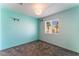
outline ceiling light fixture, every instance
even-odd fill
[[[41,4],[37,3],[39,4],[33,4],[33,7],[32,7],[36,15],[41,15],[45,9],[46,8],[46,4]]]

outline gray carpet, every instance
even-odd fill
[[[0,52],[0,56],[79,56],[79,53],[74,52],[69,50],[64,49],[54,45],[41,41],[35,41],[27,44],[25,44],[11,48],[1,51]]]

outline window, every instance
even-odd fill
[[[53,20],[49,20],[45,21],[45,33],[52,34],[59,33],[60,28],[59,24],[60,26],[59,19],[51,19]]]

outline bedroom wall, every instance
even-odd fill
[[[32,17],[25,15],[21,13],[16,12],[6,7],[2,6],[2,8],[0,8],[1,9],[0,13],[1,12],[0,18],[1,16],[0,23],[2,26],[2,28],[0,26],[0,32],[1,36],[0,34],[0,39],[1,45],[0,50],[6,49],[12,47],[23,44],[34,41],[34,40],[38,40],[38,29],[39,23],[38,25],[39,22],[37,18]],[[20,20],[18,21],[14,21],[13,18],[17,18]],[[1,29],[2,29],[2,33],[1,34]],[[1,37],[2,34],[2,39]]]
[[[2,38],[1,33],[2,35],[1,26],[1,7],[0,10],[0,39]],[[1,47],[1,40],[0,41],[0,49]]]
[[[44,21],[40,23],[40,39],[43,41],[45,41],[52,44],[65,48],[79,53],[79,6],[76,6],[76,7],[63,11],[53,15],[43,18]],[[45,20],[53,20],[53,18],[58,18],[60,22],[60,32],[57,34],[45,34]]]

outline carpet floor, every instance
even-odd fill
[[[60,47],[47,43],[43,41],[35,41],[27,44],[25,44],[18,46],[14,47],[1,51],[0,52],[0,56],[79,56],[79,53],[74,52]]]

